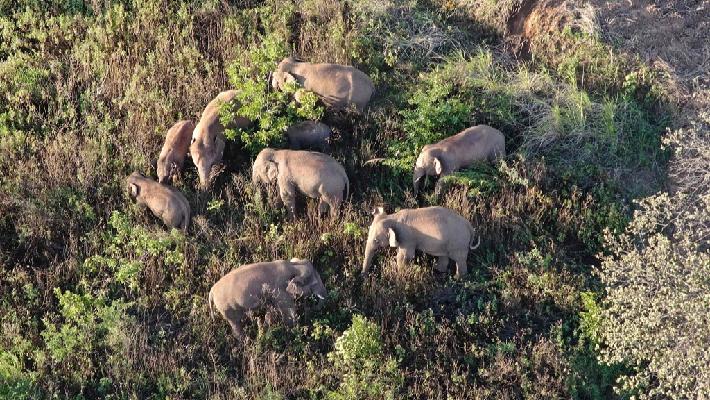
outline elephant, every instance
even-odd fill
[[[476,234],[470,222],[454,211],[443,207],[430,207],[414,209],[404,209],[393,214],[387,215],[382,207],[376,208],[373,212],[373,221],[369,229],[362,272],[364,275],[368,272],[377,249],[388,246],[398,248],[397,259],[398,268],[403,268],[405,264],[414,258],[416,250],[438,257],[436,264],[437,272],[447,272],[450,259],[456,262],[456,278],[463,278],[467,273],[467,259],[469,250],[475,250],[480,244],[480,235],[476,245],[472,245]]]
[[[425,176],[437,176],[442,177],[469,166],[476,162],[485,161],[493,162],[499,158],[505,157],[505,139],[503,133],[496,129],[486,125],[477,125],[433,144],[425,145],[418,157],[414,168],[413,179],[414,194],[417,195],[420,179]],[[440,184],[437,183],[437,190]]]
[[[329,142],[331,134],[331,128],[321,122],[313,121],[304,121],[291,126],[286,130],[286,135],[290,149],[299,150],[309,148],[319,149],[322,153],[329,149]]]
[[[219,114],[219,109],[221,104],[232,100],[238,92],[235,90],[230,90],[219,93],[213,100],[209,102],[202,114],[198,123],[193,131],[190,151],[194,164],[197,166],[201,189],[205,191],[209,184],[211,168],[222,160],[226,139],[224,135],[225,128],[220,121]],[[251,121],[247,118],[237,117],[229,127],[240,128],[246,128],[251,125]]]
[[[157,168],[158,182],[167,184],[182,168],[191,143],[191,137],[195,127],[194,123],[190,120],[183,120],[176,123],[169,129],[157,162]]]
[[[358,111],[364,111],[374,91],[374,85],[371,79],[363,72],[351,66],[326,63],[316,64],[297,60],[288,56],[279,63],[276,70],[270,75],[271,87],[275,89],[282,89],[286,84],[296,82],[305,89],[313,92],[329,107],[335,109],[347,109],[352,103]]]
[[[289,326],[293,325],[296,319],[294,299],[307,296],[312,294],[322,300],[327,296],[327,291],[317,271],[309,260],[293,258],[289,261],[279,260],[250,264],[239,267],[226,274],[212,286],[208,296],[208,301],[211,317],[214,318],[213,305],[227,321],[236,337],[241,337],[243,333],[242,322],[245,312],[257,308],[264,299],[272,298]]]
[[[145,205],[168,226],[181,229],[186,233],[190,220],[190,206],[185,196],[176,189],[148,178],[138,172],[133,172],[127,179],[127,185],[131,196],[135,199],[138,204]]]
[[[267,185],[276,183],[279,191],[279,195],[285,206],[290,217],[295,217],[295,199],[297,190],[311,198],[319,199],[319,212],[323,213],[329,208],[332,217],[336,216],[345,190],[345,198],[349,193],[349,180],[343,167],[336,160],[329,156],[321,153],[310,151],[286,150],[277,150],[270,148],[265,148],[258,155],[252,167],[252,180],[254,184],[262,184]]]

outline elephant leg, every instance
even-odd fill
[[[321,198],[319,201],[318,211],[319,213],[319,217],[321,217],[328,211],[329,205],[326,200],[322,197]]]
[[[286,325],[290,327],[294,325],[296,320],[295,306],[294,302],[289,295],[285,293],[281,293],[276,299],[276,304],[285,321]]]
[[[325,199],[328,205],[330,210],[330,214],[331,218],[335,218],[338,216],[340,207],[342,200],[341,196],[336,195],[334,196],[326,196]]]
[[[413,249],[403,248],[399,248],[397,255],[397,264],[398,268],[404,268],[406,264],[410,262],[414,258],[415,252]]]
[[[243,334],[242,321],[244,314],[243,312],[235,309],[231,309],[225,311],[224,315],[230,326],[235,337],[240,338]]]
[[[282,201],[287,210],[287,212],[291,218],[295,218],[295,202],[296,198],[295,193],[295,188],[291,184],[279,185],[279,194]]]
[[[456,264],[456,272],[455,276],[458,280],[466,276],[467,272],[467,254],[465,254],[454,258],[454,260]]]
[[[439,272],[443,272],[444,273],[448,271],[448,266],[450,261],[449,257],[445,256],[442,256],[438,257],[435,265],[435,269]]]

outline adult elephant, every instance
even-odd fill
[[[374,91],[374,85],[371,79],[363,72],[354,67],[345,65],[325,63],[312,63],[300,61],[288,56],[279,63],[276,70],[271,75],[271,87],[281,90],[287,83],[297,83],[305,89],[314,92],[329,107],[335,109],[345,109],[352,105],[359,111],[364,111]]]

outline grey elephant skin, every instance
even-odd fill
[[[235,90],[229,90],[219,93],[213,100],[209,102],[193,132],[192,137],[192,142],[190,146],[190,153],[194,163],[197,166],[201,189],[206,190],[209,184],[211,170],[212,166],[219,163],[222,159],[226,141],[224,134],[225,128],[220,121],[219,114],[219,109],[221,104],[232,100],[238,92]],[[251,121],[242,117],[237,117],[229,127],[232,128],[246,128],[251,125]]]
[[[310,149],[317,149],[324,152],[329,150],[329,142],[332,131],[330,127],[323,123],[316,121],[303,121],[288,128],[286,132],[286,137],[290,148],[295,150]]]
[[[413,175],[413,185],[414,193],[417,193],[421,178],[425,176],[437,176],[442,177],[478,162],[494,161],[499,158],[505,157],[505,137],[501,131],[486,125],[478,125],[469,128],[455,135],[442,140],[434,144],[425,145],[417,158]]]
[[[364,111],[374,91],[374,85],[371,79],[363,72],[351,66],[326,63],[317,64],[299,61],[291,57],[282,60],[278,65],[276,71],[272,73],[271,86],[275,89],[282,89],[286,83],[296,82],[305,89],[314,92],[329,108],[338,109],[345,109],[353,104],[358,111]]]
[[[148,207],[156,217],[160,218],[167,226],[181,229],[186,233],[190,222],[191,212],[189,203],[182,193],[176,189],[148,178],[138,172],[134,172],[127,179],[127,185],[131,196],[135,199],[137,203]]]
[[[297,192],[301,192],[307,196],[319,200],[319,212],[323,213],[329,209],[331,216],[337,215],[340,204],[349,193],[349,180],[343,167],[336,160],[329,156],[321,153],[311,151],[281,150],[266,148],[260,152],[254,162],[252,169],[252,181],[256,184],[260,183],[266,185],[277,184],[279,195],[291,217],[295,217],[295,201]]]
[[[158,183],[169,183],[171,178],[174,178],[182,168],[191,143],[191,139],[195,126],[193,122],[189,120],[183,120],[176,123],[169,129],[157,162]]]
[[[416,250],[438,257],[435,268],[441,272],[447,272],[450,259],[456,263],[456,278],[463,278],[467,273],[467,259],[469,251],[477,248],[480,243],[480,236],[477,244],[473,245],[475,231],[470,222],[457,213],[449,209],[441,207],[432,207],[413,209],[405,209],[388,216],[381,207],[373,211],[374,218],[369,230],[362,272],[367,274],[377,250],[383,247],[394,247],[398,248],[397,259],[398,268],[403,268],[405,264],[414,258]]]
[[[213,305],[229,324],[235,336],[240,337],[243,333],[242,322],[245,312],[257,308],[262,302],[271,298],[284,317],[287,324],[292,326],[296,319],[294,299],[312,294],[323,300],[328,294],[318,273],[309,260],[294,258],[289,261],[281,260],[244,265],[233,270],[224,276],[212,286],[208,298],[210,313],[213,317]]]

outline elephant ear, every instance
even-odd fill
[[[439,158],[437,157],[436,156],[433,160],[434,166],[435,171],[437,175],[441,175],[441,174],[443,170],[443,166]]]
[[[287,293],[288,293],[295,298],[300,297],[304,295],[303,284],[299,281],[298,277],[297,277],[290,280],[286,288]]]
[[[285,290],[294,297],[298,297],[303,296],[304,292],[303,286],[304,286],[310,275],[310,271],[306,265],[300,264],[295,266],[297,271],[296,275],[290,280]]]
[[[388,228],[388,232],[389,246],[392,247],[398,247],[398,242],[396,233],[394,229],[390,227]]]
[[[266,171],[267,177],[269,181],[273,181],[277,178],[278,174],[278,167],[276,163],[272,161],[267,161],[266,166]]]

